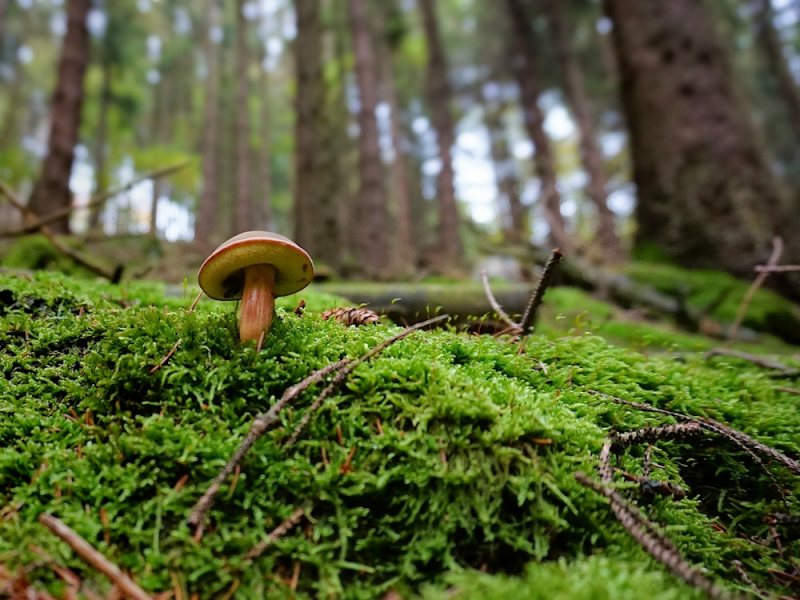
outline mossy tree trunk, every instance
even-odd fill
[[[620,69],[623,106],[630,131],[635,183],[637,187],[637,243],[656,245],[663,253],[684,265],[721,268],[736,274],[752,276],[752,266],[769,258],[773,235],[789,232],[790,215],[782,191],[766,163],[743,102],[737,92],[727,57],[705,6],[696,0],[605,0],[606,11],[613,21],[613,36]],[[796,232],[785,236],[788,250],[783,257],[797,260]],[[800,294],[797,280],[788,287]]]
[[[71,206],[71,197],[69,183],[74,157],[74,149],[78,142],[84,94],[84,76],[89,62],[90,40],[87,24],[87,19],[91,6],[91,0],[70,0],[67,4],[67,29],[62,45],[55,91],[51,105],[48,150],[43,162],[40,175],[35,184],[30,198],[29,207],[34,213],[43,216]],[[65,217],[50,225],[54,232],[69,233],[69,218]]]

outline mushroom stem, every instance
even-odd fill
[[[272,322],[274,311],[274,294],[275,266],[268,264],[259,264],[246,267],[244,271],[244,285],[240,308],[240,341],[252,340],[257,341],[263,332],[268,331]]]

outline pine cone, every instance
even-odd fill
[[[364,325],[377,324],[381,321],[379,315],[370,309],[359,307],[347,308],[342,307],[326,310],[321,313],[322,318],[326,320],[332,318],[347,326],[352,325]]]

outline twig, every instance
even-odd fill
[[[119,282],[122,272],[120,266],[113,271],[95,263],[81,253],[59,240],[54,232],[48,226],[40,226],[38,229],[53,246],[57,250],[62,254],[70,258],[90,271],[115,283]],[[28,220],[33,219],[38,219],[34,213],[27,208],[5,182],[0,181],[0,194],[6,197],[10,204],[20,211],[24,219]]]
[[[297,525],[305,514],[304,508],[297,508],[292,514],[268,534],[267,538],[254,546],[245,556],[246,559],[253,559],[258,557],[264,552],[266,548],[285,535],[291,529]]]
[[[56,517],[44,513],[39,516],[39,521],[65,542],[82,558],[90,565],[105,575],[129,598],[136,600],[152,600],[152,597],[143,590],[137,584],[75,532]]]
[[[204,293],[202,289],[195,298],[190,307],[188,310],[189,314],[195,311]]]
[[[674,574],[682,579],[690,585],[703,591],[713,599],[731,598],[730,594],[704,575],[701,571],[692,566],[683,558],[675,547],[657,528],[655,524],[644,516],[639,509],[628,502],[616,491],[591,479],[582,472],[577,472],[574,477],[583,485],[606,497],[609,501],[613,512],[622,525],[630,534],[651,556],[664,565]]]
[[[527,336],[535,320],[538,309],[543,299],[546,290],[550,285],[556,269],[563,255],[557,247],[552,252],[545,266],[541,277],[530,299],[519,326],[521,330],[521,337]]]
[[[786,387],[780,386],[782,387],[777,387],[776,390],[782,392],[795,395],[800,395],[800,389],[796,388]]]
[[[791,272],[800,271],[800,265],[757,265],[754,270],[758,272],[776,273],[777,272]]]
[[[127,191],[146,180],[157,179],[174,173],[186,167],[190,161],[187,161],[147,173],[117,188],[104,192],[92,197],[86,205],[82,206],[72,205],[49,214],[45,218],[33,217],[30,223],[18,229],[0,233],[1,237],[14,237],[34,233],[42,228],[70,215],[74,211],[80,209],[90,209],[101,205],[111,198]]]
[[[624,479],[639,484],[640,491],[644,493],[655,494],[672,497],[675,501],[685,498],[686,492],[678,485],[670,482],[653,479],[647,476],[639,475],[625,471],[621,469],[615,469]]]
[[[379,344],[360,357],[352,361],[346,366],[340,370],[330,383],[318,396],[303,416],[290,437],[283,445],[285,448],[295,443],[314,414],[322,404],[349,375],[357,366],[381,352],[392,344],[402,339],[417,330],[449,318],[449,315],[441,315],[409,327],[398,334]]]
[[[755,293],[762,286],[769,274],[767,270],[758,273],[745,294],[738,309],[733,323],[730,328],[728,335],[729,339],[735,339],[738,330],[744,318]],[[777,265],[783,250],[783,240],[778,236],[773,239],[773,248],[772,253],[767,263],[766,267],[773,267]]]
[[[763,356],[760,356],[722,347],[717,347],[706,352],[706,357],[709,358],[715,356],[727,356],[747,361],[752,363],[760,367],[786,372],[793,372],[793,369],[782,363],[775,361]]]
[[[503,309],[498,302],[493,293],[485,270],[481,270],[480,274],[486,296],[492,308],[497,315],[508,327],[508,329],[518,334],[520,330],[520,325],[514,322],[508,314]],[[509,331],[505,330],[504,333]]]
[[[247,435],[237,450],[203,495],[194,506],[187,521],[192,525],[200,527],[223,481],[232,472],[259,437],[278,421],[278,415],[281,409],[312,385],[320,381],[329,374],[347,365],[350,359],[344,359],[325,366],[305,378],[300,382],[287,389],[279,400],[265,413],[258,414],[253,421]]]
[[[262,434],[279,421],[279,414],[283,407],[298,396],[311,385],[318,382],[331,373],[339,371],[332,381],[317,398],[324,400],[347,376],[358,365],[377,354],[390,345],[417,330],[448,318],[450,315],[442,315],[404,329],[401,333],[379,344],[358,359],[343,359],[316,371],[297,384],[287,389],[279,401],[274,404],[267,412],[256,416],[246,437],[228,462],[194,506],[188,520],[189,524],[199,528],[202,524],[222,483]],[[310,416],[295,430],[293,436],[298,435]],[[310,414],[310,408],[304,417]]]
[[[166,355],[162,358],[160,362],[149,370],[149,374],[153,374],[162,368],[168,361],[176,351],[182,342],[182,338],[179,338],[172,347]]]

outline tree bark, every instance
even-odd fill
[[[83,85],[85,72],[89,61],[90,43],[87,20],[92,0],[69,0],[67,7],[67,28],[60,55],[56,87],[51,106],[48,151],[42,165],[41,173],[32,191],[28,208],[41,217],[71,205],[71,195],[69,183],[74,157],[74,150],[78,141],[84,92]],[[50,225],[54,232],[66,234],[69,230],[69,217],[65,218]]]
[[[569,253],[574,246],[567,232],[566,226],[561,210],[561,200],[557,185],[556,166],[550,142],[544,128],[544,115],[539,106],[540,87],[534,61],[537,52],[535,34],[525,7],[524,0],[507,0],[507,7],[512,29],[512,69],[520,91],[524,123],[530,139],[535,149],[534,164],[536,173],[540,182],[540,197],[544,218],[550,230],[550,240],[565,253]]]
[[[484,93],[482,97],[485,124],[489,134],[490,144],[490,151],[496,184],[498,191],[498,206],[503,234],[506,239],[513,242],[521,242],[527,240],[529,233],[528,215],[526,208],[522,203],[515,159],[511,152],[508,143],[507,131],[503,119],[508,104],[503,100],[489,97]]]
[[[390,257],[388,251],[388,222],[386,194],[383,184],[383,170],[376,113],[378,102],[378,76],[375,51],[370,34],[366,0],[348,0],[348,10],[352,39],[359,96],[358,124],[359,128],[359,170],[360,184],[356,214],[357,223],[354,232],[357,261],[366,276],[374,278],[387,277],[390,267]]]
[[[272,181],[270,144],[271,134],[270,94],[268,74],[264,67],[267,56],[266,49],[263,50],[259,67],[259,125],[260,141],[257,157],[259,184],[258,201],[255,208],[257,224],[259,228],[270,230],[274,228],[271,204],[271,195]]]
[[[207,72],[206,71],[204,118],[202,144],[202,189],[196,214],[194,239],[197,244],[205,249],[209,249],[214,246],[215,225],[219,209],[218,186],[218,151],[219,103],[219,61],[217,44],[213,40],[212,31],[218,24],[218,0],[208,0],[208,21],[206,25],[205,52]]]
[[[418,0],[428,52],[427,94],[434,128],[436,132],[439,159],[441,164],[437,179],[438,235],[437,253],[433,265],[437,270],[447,271],[457,267],[460,261],[462,250],[459,228],[460,220],[455,196],[454,173],[452,158],[452,149],[455,142],[455,128],[451,111],[452,90],[450,85],[446,58],[443,47],[436,13],[435,0]]]
[[[316,0],[294,0],[296,16],[297,35],[294,42],[296,81],[295,110],[295,125],[294,240],[317,259],[314,220],[314,210],[318,193],[315,178],[320,172],[319,154],[322,138],[323,115],[325,106],[321,40],[320,3]]]
[[[102,74],[97,127],[94,145],[94,163],[95,175],[94,196],[100,195],[105,192],[108,186],[107,158],[108,110],[111,97],[111,80],[110,65],[104,51],[101,67]],[[100,219],[103,207],[98,206],[90,209],[88,230],[94,232],[100,228]]]
[[[413,274],[416,256],[413,232],[412,202],[406,150],[408,143],[404,143],[396,88],[394,80],[393,51],[385,34],[381,48],[383,96],[390,109],[390,125],[393,154],[391,169],[393,206],[393,228],[394,234],[392,248],[393,261],[392,272],[399,277],[407,277]]]
[[[778,84],[782,99],[787,108],[796,137],[800,141],[800,89],[789,68],[780,37],[774,26],[774,20],[775,16],[771,0],[757,0],[756,26],[769,64]]]
[[[554,44],[557,55],[565,97],[578,127],[581,160],[588,179],[586,193],[597,212],[596,240],[602,252],[604,262],[615,263],[623,258],[622,246],[615,230],[615,220],[614,215],[607,205],[607,178],[604,170],[602,154],[595,140],[594,130],[582,73],[573,53],[570,40],[570,34],[564,8],[565,0],[548,0],[549,17]]]
[[[735,88],[728,60],[705,6],[695,0],[606,0],[606,11],[614,21],[613,35],[621,75],[623,104],[630,131],[635,181],[637,188],[637,243],[657,246],[664,254],[684,265],[720,268],[751,278],[753,266],[769,257],[772,237],[782,233],[788,246],[784,258],[789,262],[799,260],[795,218],[787,212],[783,194],[764,159],[745,108]],[[800,297],[800,278],[778,278],[785,290]]]
[[[235,124],[236,148],[236,169],[233,228],[230,234],[234,235],[252,229],[254,221],[254,210],[251,154],[249,140],[250,129],[249,106],[249,85],[248,76],[249,56],[247,40],[248,32],[247,21],[244,14],[246,0],[237,0],[236,5],[236,120]]]

